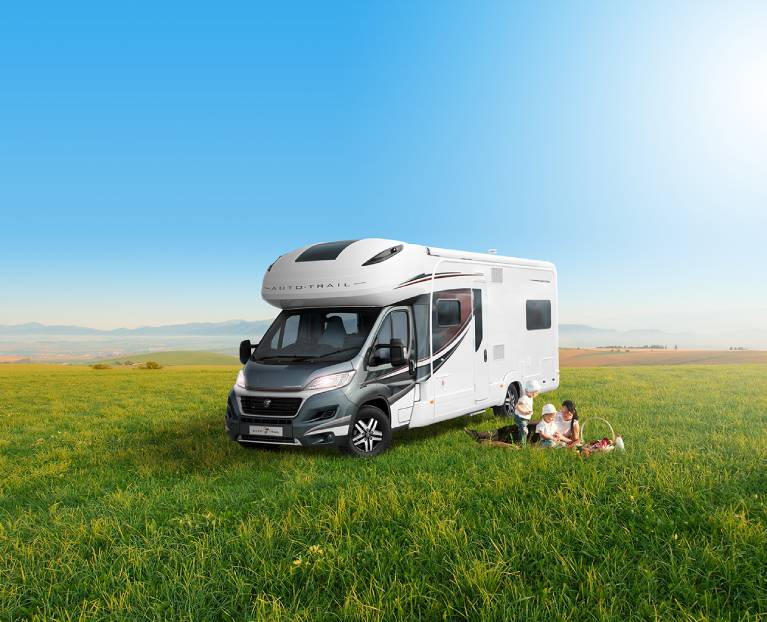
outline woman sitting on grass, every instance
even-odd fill
[[[562,410],[555,416],[555,421],[558,430],[569,447],[573,447],[582,444],[580,436],[580,428],[577,411],[573,400],[564,400],[562,403]]]

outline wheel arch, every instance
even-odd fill
[[[518,395],[520,398],[523,394],[522,382],[518,379],[514,379],[516,375],[516,372],[509,372],[504,376],[503,383],[505,389],[503,393],[505,400],[505,395],[508,390],[508,386],[515,386]]]
[[[373,405],[383,412],[388,418],[390,422],[392,421],[390,407],[388,399],[389,395],[388,389],[382,385],[371,384],[362,387],[360,392],[355,397],[356,408],[354,409],[353,416],[355,416],[364,405]]]
[[[357,407],[356,412],[358,412],[365,406],[374,406],[380,410],[388,417],[391,423],[391,414],[388,402],[383,396],[375,396],[361,402]]]

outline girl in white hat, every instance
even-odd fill
[[[561,446],[565,440],[558,428],[555,418],[558,411],[554,405],[549,403],[543,407],[542,416],[536,427],[536,431],[539,436],[539,446],[548,448]]]

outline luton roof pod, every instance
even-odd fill
[[[469,266],[473,262],[523,266],[556,270],[551,262],[521,259],[490,254],[457,251],[379,238],[368,238],[322,243],[303,247],[279,257],[268,269],[263,278],[262,296],[266,302],[280,309],[333,306],[365,306],[382,307],[432,291],[433,281],[479,275]],[[448,259],[466,262],[465,270],[448,269],[435,272]]]
[[[499,415],[510,417],[527,381],[538,381],[545,392],[559,386],[557,275],[555,266],[549,262],[446,249],[378,238],[312,244],[280,256],[265,272],[261,296],[281,311],[256,345],[245,339],[239,350],[243,366],[228,397],[225,425],[230,438],[244,446],[281,445],[305,447],[331,444],[360,457],[373,457],[390,446],[393,430],[420,427],[492,408]]]

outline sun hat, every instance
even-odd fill
[[[536,380],[531,380],[526,383],[525,387],[525,391],[528,393],[536,392],[540,392],[541,387],[539,382]]]
[[[551,414],[555,414],[557,411],[554,405],[550,403],[548,403],[543,406],[542,414],[543,416]]]

